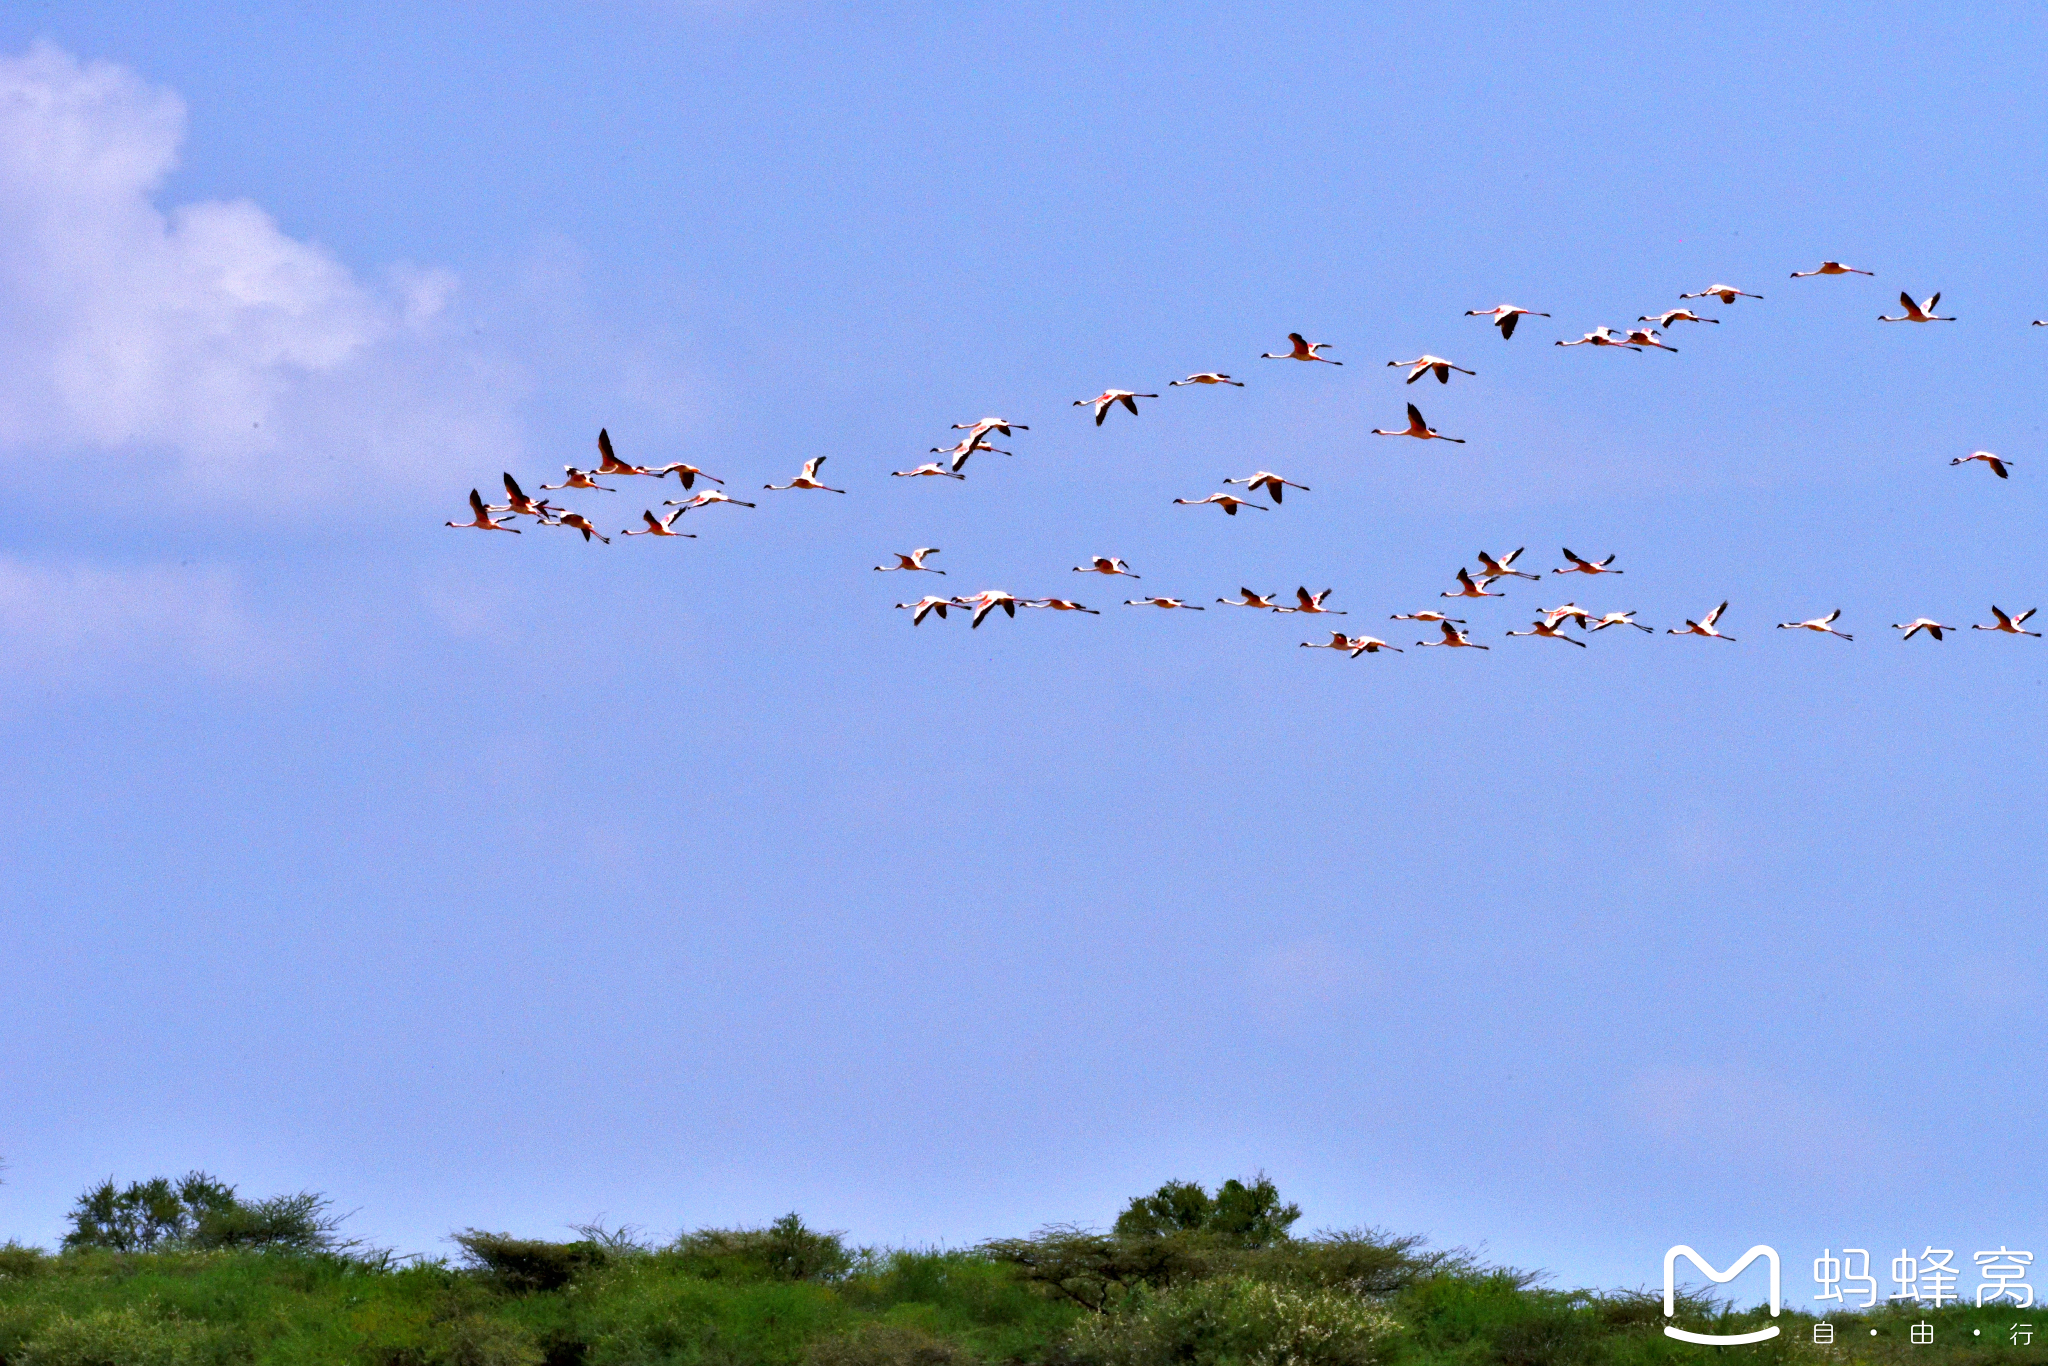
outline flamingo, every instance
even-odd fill
[[[1504,634],[1510,636],[1532,636],[1560,640],[1584,648],[1586,643],[1566,635],[1557,624],[1540,619],[1532,622],[1532,628],[1528,631],[1509,631]]]
[[[1688,618],[1684,629],[1669,628],[1666,633],[1683,635],[1688,634],[1734,642],[1734,638],[1725,636],[1716,628],[1715,624],[1729,604],[1725,601],[1709,612],[1698,623]]]
[[[493,519],[490,514],[491,510],[483,501],[478,490],[472,489],[469,499],[474,516],[474,520],[468,523],[449,521],[443,524],[449,527],[476,529],[491,531],[506,531],[515,534],[523,534],[519,529],[508,526]]]
[[[1317,361],[1341,366],[1344,362],[1331,360],[1318,354],[1329,343],[1310,343],[1298,332],[1287,334],[1293,348],[1288,353],[1263,353],[1261,358],[1278,359],[1291,359],[1304,362]]]
[[[1250,493],[1264,487],[1275,505],[1283,502],[1283,487],[1294,487],[1302,491],[1311,491],[1309,487],[1289,481],[1269,471],[1261,470],[1246,478],[1222,480],[1227,485],[1243,484]]]
[[[722,492],[714,490],[705,490],[694,495],[688,500],[664,500],[664,506],[674,506],[687,511],[722,503],[752,508],[758,507],[756,503],[734,498]]]
[[[1406,405],[1409,425],[1406,429],[1396,430],[1373,429],[1372,434],[1390,436],[1406,436],[1421,439],[1441,439],[1451,441],[1457,444],[1465,444],[1465,439],[1445,437],[1435,429],[1428,427],[1417,407],[1411,403]]]
[[[664,477],[670,474],[676,475],[685,490],[693,489],[696,478],[701,477],[711,482],[722,485],[723,481],[705,472],[700,468],[686,462],[677,461],[660,467],[651,467],[649,472],[657,477]]]
[[[1567,347],[1588,344],[1598,347],[1602,346],[1619,347],[1639,351],[1640,347],[1633,344],[1611,328],[1603,325],[1573,341],[1557,340],[1554,345]]]
[[[1996,624],[1984,625],[1973,624],[1972,629],[2000,631],[2011,634],[2041,637],[2042,633],[2022,630],[2023,624],[2036,613],[2034,608],[2017,615],[2009,615],[1993,604],[1991,608]]]
[[[1135,402],[1137,398],[1158,398],[1157,394],[1148,394],[1112,389],[1108,389],[1094,398],[1075,401],[1072,406],[1093,406],[1095,425],[1101,426],[1110,408],[1119,401],[1135,416],[1139,411]]]
[[[1630,626],[1650,634],[1655,632],[1653,628],[1633,620],[1634,611],[1613,611],[1605,614],[1592,623],[1588,629],[1589,633],[1603,630],[1615,626]]]
[[[1795,271],[1788,277],[1793,279],[1835,275],[1858,274],[1874,277],[1874,272],[1850,267],[1836,261],[1824,261],[1817,269],[1809,271]]]
[[[1260,609],[1270,609],[1274,607],[1272,600],[1275,595],[1258,595],[1248,588],[1240,587],[1241,598],[1235,599],[1226,599],[1218,597],[1215,601],[1220,604],[1242,606]]]
[[[1013,430],[1030,430],[1025,424],[1014,423],[1006,419],[988,417],[971,424],[952,424],[952,429],[969,431],[970,439],[984,437],[990,432],[998,432],[1007,438],[1013,434]]]
[[[558,519],[557,525],[565,526],[581,532],[586,543],[594,536],[608,545],[611,538],[603,536],[582,514],[565,510]]]
[[[927,614],[936,611],[941,619],[946,619],[949,608],[963,606],[953,599],[935,596],[926,596],[913,603],[900,603],[893,605],[898,609],[913,609],[913,625],[919,625]]]
[[[1673,308],[1656,315],[1641,315],[1637,321],[1654,323],[1659,327],[1667,327],[1672,323],[1678,321],[1701,323],[1719,324],[1721,320],[1717,318],[1703,317],[1686,308]]]
[[[987,590],[963,599],[956,599],[955,604],[964,608],[969,607],[973,609],[971,628],[977,629],[990,612],[999,607],[1003,609],[1008,617],[1014,619],[1016,608],[1022,601],[1004,590]]]
[[[1175,598],[1163,596],[1154,596],[1126,601],[1124,605],[1149,605],[1165,609],[1206,610],[1204,607],[1187,603]]]
[[[1761,301],[1763,296],[1746,293],[1734,287],[1723,284],[1714,284],[1704,290],[1693,293],[1683,293],[1679,296],[1681,300],[1711,297],[1717,297],[1726,305],[1731,305],[1737,297],[1748,297]]]
[[[771,484],[763,485],[764,489],[773,490],[800,489],[826,491],[844,494],[845,490],[825,486],[816,480],[817,471],[828,457],[818,456],[805,461],[800,474],[794,478],[790,484],[781,486]]]
[[[1231,385],[1237,387],[1244,387],[1243,382],[1234,380],[1230,375],[1217,372],[1201,372],[1189,376],[1183,379],[1169,382],[1169,387],[1177,387],[1193,385]]]
[[[1350,637],[1341,631],[1333,631],[1331,640],[1327,643],[1301,642],[1301,648],[1323,648],[1346,651],[1355,659],[1361,653],[1372,652],[1376,653],[1383,649],[1391,649],[1395,652],[1405,652],[1399,647],[1392,647],[1389,643],[1369,635]]]
[[[1475,582],[1467,570],[1461,567],[1456,574],[1461,587],[1457,592],[1446,591],[1439,595],[1446,598],[1461,597],[1481,598],[1486,597],[1504,597],[1506,594],[1494,594],[1486,591],[1486,586]]]
[[[1177,505],[1187,505],[1194,506],[1212,504],[1219,506],[1229,515],[1234,517],[1240,507],[1249,506],[1257,510],[1269,510],[1263,505],[1248,501],[1226,493],[1217,492],[1199,500],[1176,499],[1172,501]]]
[[[1540,575],[1513,570],[1511,566],[1523,551],[1523,547],[1497,560],[1482,550],[1477,556],[1482,567],[1481,576],[1488,584],[1501,577],[1515,577],[1540,582]]]
[[[1671,347],[1662,341],[1654,328],[1628,329],[1626,334],[1628,342],[1634,346],[1664,350],[1677,355],[1677,348]]]
[[[1549,625],[1554,626],[1566,620],[1574,621],[1582,630],[1589,627],[1590,612],[1574,603],[1569,602],[1556,608],[1547,609],[1537,608]]]
[[[1454,370],[1472,377],[1476,372],[1467,370],[1439,357],[1425,354],[1412,361],[1388,361],[1388,366],[1392,368],[1408,368],[1410,372],[1405,382],[1412,385],[1426,373],[1433,373],[1440,383],[1447,384],[1449,373]]]
[[[1099,615],[1099,610],[1088,608],[1078,602],[1052,597],[1033,600],[1021,600],[1021,606],[1059,611],[1075,611]]]
[[[1467,310],[1464,316],[1479,316],[1491,318],[1505,341],[1511,337],[1520,316],[1533,316],[1550,317],[1549,313],[1541,313],[1508,304],[1502,304],[1488,310]]]
[[[962,469],[970,456],[977,451],[985,450],[1010,456],[1012,452],[995,448],[984,440],[979,434],[971,434],[949,448],[930,447],[931,452],[952,457],[951,469],[957,473]]]
[[[1459,631],[1450,621],[1445,621],[1440,624],[1442,639],[1435,641],[1419,641],[1415,644],[1420,647],[1439,646],[1477,648],[1484,650],[1491,648],[1472,642],[1466,633]]]
[[[1841,616],[1841,609],[1837,608],[1827,616],[1800,621],[1778,623],[1778,629],[1802,629],[1837,637],[1847,641],[1853,641],[1853,635],[1836,630],[1832,624]]]
[[[947,572],[927,565],[923,562],[928,555],[941,552],[939,548],[916,548],[907,554],[898,552],[894,553],[898,563],[894,565],[871,567],[878,572],[913,571],[931,572],[943,575]]]
[[[2012,462],[1986,451],[1976,451],[1965,457],[1951,459],[1951,466],[1961,465],[1974,461],[1982,461],[2001,479],[2008,479],[2008,467]]]
[[[1343,615],[1349,613],[1335,609],[1329,609],[1323,604],[1333,589],[1327,588],[1318,593],[1312,594],[1304,586],[1297,589],[1297,605],[1292,607],[1280,607],[1273,609],[1280,613],[1333,614]]]
[[[1143,577],[1131,572],[1124,561],[1118,557],[1094,556],[1088,566],[1074,567],[1072,572],[1092,572],[1113,576],[1118,575],[1131,577],[1135,579]]]
[[[1435,609],[1406,614],[1390,614],[1390,620],[1409,620],[1428,623],[1454,622],[1460,625],[1466,624],[1464,619],[1453,619]]]
[[[892,477],[950,477],[964,482],[964,475],[949,470],[937,462],[927,462],[903,471],[891,471]]]
[[[1919,617],[1908,623],[1894,624],[1892,628],[1906,631],[1901,640],[1909,640],[1916,634],[1924,630],[1936,641],[1944,640],[1943,631],[1958,629],[1951,626],[1945,626],[1929,618]]]
[[[608,487],[596,485],[589,472],[580,470],[573,466],[564,466],[566,474],[564,484],[550,486],[546,485],[538,486],[544,491],[550,491],[571,488],[605,491],[617,491]]]
[[[1919,323],[1931,321],[1953,321],[1955,318],[1936,315],[1933,310],[1937,307],[1941,296],[1939,291],[1922,303],[1916,303],[1909,294],[1902,292],[1900,296],[1901,304],[1905,311],[1902,316],[1895,317],[1881,315],[1878,321],[1905,321]]]
[[[628,529],[621,531],[621,536],[650,535],[670,537],[696,538],[694,533],[680,533],[672,530],[675,520],[683,514],[684,508],[678,507],[664,519],[656,517],[650,509],[642,512],[647,529],[639,531]]]
[[[598,438],[601,461],[599,466],[593,473],[599,476],[640,476],[661,477],[656,471],[617,460],[606,429],[601,428]]]
[[[514,514],[531,516],[543,523],[549,523],[553,509],[547,499],[536,503],[528,497],[514,478],[507,471],[502,475],[508,501],[503,507],[492,507],[491,511],[502,511]]]
[[[1622,573],[1626,571],[1608,568],[1616,555],[1612,554],[1605,559],[1597,562],[1587,560],[1576,555],[1567,548],[1562,548],[1563,555],[1570,563],[1569,567],[1551,570],[1552,574],[1579,573],[1591,574],[1612,573]]]

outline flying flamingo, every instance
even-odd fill
[[[1853,641],[1853,635],[1836,630],[1832,624],[1841,616],[1841,609],[1837,608],[1827,616],[1800,621],[1778,623],[1778,629],[1802,629],[1837,637],[1847,641]]]
[[[1550,317],[1549,313],[1542,313],[1507,304],[1502,304],[1488,310],[1467,310],[1464,316],[1479,316],[1491,318],[1505,340],[1511,338],[1520,316]]]
[[[1302,491],[1311,491],[1308,486],[1293,483],[1269,471],[1261,470],[1244,479],[1224,479],[1225,485],[1244,484],[1251,493],[1264,487],[1275,505],[1283,502],[1283,487],[1294,487]]]
[[[2011,634],[2033,636],[2039,638],[2043,633],[2021,630],[2024,623],[2035,614],[2035,609],[2030,609],[2015,616],[2009,615],[1993,605],[1991,609],[1996,624],[1984,625],[1973,624],[1972,629],[2000,631]]]
[[[1349,613],[1336,609],[1329,609],[1323,604],[1333,589],[1327,588],[1318,593],[1312,594],[1304,587],[1297,587],[1297,605],[1292,607],[1280,607],[1273,609],[1280,613],[1333,614],[1343,615]]]
[[[1009,456],[1011,452],[993,447],[977,434],[971,434],[949,448],[930,447],[931,452],[952,457],[951,468],[956,474],[962,469],[971,455],[978,451],[984,450]]]
[[[943,575],[947,572],[927,565],[923,562],[928,555],[942,552],[937,548],[916,548],[907,554],[895,553],[898,563],[894,565],[871,567],[878,572],[913,571],[931,572]]]
[[[701,477],[713,483],[723,484],[722,480],[705,472],[700,468],[686,462],[677,461],[660,467],[651,467],[649,472],[657,477],[664,477],[670,474],[676,475],[685,490],[693,489],[696,478]]]
[[[1532,636],[1566,641],[1582,648],[1586,647],[1583,641],[1577,640],[1564,633],[1558,625],[1540,619],[1532,622],[1532,628],[1528,631],[1509,631],[1504,634],[1511,636]]]
[[[1099,609],[1090,609],[1077,602],[1053,597],[1033,600],[1021,600],[1021,606],[1059,611],[1078,611],[1090,614],[1100,615]]]
[[[539,486],[544,492],[569,488],[605,491],[617,491],[608,487],[597,485],[588,472],[580,470],[573,466],[565,466],[566,475],[564,484],[550,486],[546,485]]]
[[[1135,416],[1139,411],[1135,402],[1137,398],[1157,398],[1158,395],[1112,389],[1108,389],[1094,398],[1075,401],[1072,406],[1093,406],[1095,425],[1101,426],[1110,408],[1119,401]]]
[[[503,507],[492,507],[491,511],[502,511],[515,514],[531,516],[543,523],[550,521],[553,508],[547,500],[535,502],[528,497],[514,478],[507,471],[502,475],[508,501]]]
[[[1976,451],[1968,456],[1952,459],[1951,466],[1961,465],[1974,461],[1982,461],[2001,479],[2008,478],[2008,467],[2012,462],[1988,452]]]
[[[1263,353],[1261,358],[1278,359],[1291,359],[1299,361],[1318,361],[1341,366],[1344,362],[1331,360],[1318,354],[1329,343],[1310,343],[1299,332],[1287,334],[1293,347],[1288,353]]]
[[[1850,267],[1835,261],[1823,261],[1819,268],[1809,271],[1798,271],[1791,273],[1790,278],[1796,279],[1820,276],[1858,274],[1874,277],[1874,272]]]
[[[1175,598],[1163,596],[1149,597],[1125,601],[1125,605],[1149,605],[1165,609],[1207,610],[1203,607],[1187,603]]]
[[[1879,321],[1905,321],[1919,323],[1931,321],[1954,321],[1954,317],[1943,317],[1934,313],[1941,296],[1939,291],[1922,303],[1916,303],[1909,294],[1901,292],[1900,298],[1905,314],[1897,317],[1880,315]]]
[[[1476,555],[1482,567],[1481,576],[1488,584],[1501,577],[1515,577],[1540,582],[1540,575],[1513,570],[1511,566],[1523,552],[1524,546],[1497,560],[1483,550]]]
[[[1675,321],[1702,323],[1719,324],[1721,320],[1717,318],[1703,317],[1686,308],[1676,308],[1667,310],[1657,315],[1641,315],[1637,321],[1653,323],[1660,327],[1667,327]]]
[[[598,438],[601,461],[600,465],[593,473],[599,476],[629,476],[634,475],[660,477],[657,472],[648,468],[634,465],[617,460],[606,429],[601,428]]]
[[[955,605],[973,608],[971,628],[977,628],[991,611],[1000,606],[1011,619],[1015,618],[1015,611],[1021,600],[1003,590],[986,590],[969,597],[956,600]]]
[[[1618,347],[1639,351],[1640,347],[1636,346],[1611,328],[1603,325],[1573,341],[1557,340],[1554,345],[1567,347],[1588,344],[1598,347]]]
[[[1622,573],[1626,571],[1608,568],[1616,555],[1612,554],[1605,559],[1597,562],[1587,560],[1576,555],[1567,548],[1563,548],[1562,553],[1570,563],[1569,567],[1551,570],[1552,574],[1579,573],[1591,574],[1612,573]]]
[[[1681,300],[1711,297],[1717,297],[1726,305],[1731,305],[1737,297],[1748,297],[1761,301],[1763,296],[1750,294],[1725,284],[1714,284],[1704,290],[1693,293],[1683,293],[1679,296]]]
[[[949,608],[963,606],[952,599],[935,596],[926,596],[913,603],[900,603],[893,605],[898,609],[913,609],[913,626],[920,624],[927,614],[936,611],[941,619],[945,619]]]
[[[1396,652],[1405,652],[1399,647],[1392,647],[1389,643],[1369,635],[1350,637],[1341,631],[1333,631],[1331,640],[1327,643],[1301,642],[1301,648],[1325,648],[1349,652],[1351,658],[1356,658],[1360,653],[1372,652],[1376,653],[1383,649],[1390,649]]]
[[[1653,628],[1633,620],[1634,611],[1614,611],[1605,614],[1592,623],[1588,629],[1589,633],[1603,630],[1615,626],[1630,626],[1648,633],[1655,633]]]
[[[1491,647],[1472,642],[1466,633],[1459,631],[1449,620],[1440,624],[1442,639],[1435,641],[1417,641],[1416,646],[1441,646],[1475,648],[1485,650]]]
[[[781,486],[771,484],[763,485],[764,489],[773,490],[800,489],[826,491],[844,494],[846,490],[826,487],[816,480],[817,471],[828,457],[818,455],[805,462],[799,475],[794,478],[790,484]]]
[[[998,432],[1007,438],[1013,434],[1013,430],[1030,430],[1025,424],[1014,423],[1006,419],[988,417],[971,424],[952,424],[952,429],[969,431],[970,439],[984,437],[990,432]]]
[[[1373,429],[1372,434],[1390,436],[1406,436],[1421,439],[1442,439],[1465,445],[1464,439],[1444,436],[1435,429],[1428,427],[1417,407],[1411,403],[1406,406],[1410,425],[1406,429],[1396,430]]]
[[[1486,591],[1486,586],[1475,582],[1467,570],[1461,566],[1457,573],[1457,578],[1462,588],[1454,592],[1446,591],[1439,595],[1447,598],[1462,597],[1480,598],[1485,597],[1504,597],[1506,594],[1494,594]]]
[[[693,510],[721,503],[753,508],[757,506],[756,503],[733,498],[722,492],[714,490],[706,490],[695,494],[688,500],[664,500],[664,506],[674,506],[686,510]]]
[[[1951,626],[1945,626],[1927,617],[1920,617],[1909,623],[1894,624],[1892,628],[1906,631],[1901,640],[1909,640],[1916,634],[1924,630],[1936,641],[1944,640],[1943,631],[1958,629]]]
[[[643,517],[647,529],[639,531],[628,529],[621,531],[621,536],[650,535],[673,537],[696,538],[694,533],[680,533],[673,530],[674,521],[683,514],[684,508],[678,507],[664,519],[656,517],[651,510],[643,511]]]
[[[581,532],[586,543],[594,536],[608,545],[611,539],[603,535],[580,513],[565,511],[559,517],[557,525],[565,526]]]
[[[1169,387],[1176,387],[1192,385],[1231,385],[1237,387],[1244,387],[1243,382],[1234,380],[1231,376],[1218,372],[1201,372],[1189,376],[1183,379],[1169,382]]]
[[[1454,622],[1460,625],[1466,624],[1464,619],[1454,619],[1436,610],[1427,610],[1419,612],[1406,614],[1391,614],[1390,620],[1409,620],[1428,623]]]
[[[472,489],[469,500],[474,514],[474,521],[467,523],[449,521],[443,524],[450,527],[477,529],[492,531],[506,531],[515,534],[522,534],[520,530],[503,524],[493,519],[487,506],[476,489]]]
[[[1664,350],[1677,355],[1677,348],[1671,347],[1662,341],[1654,328],[1628,329],[1626,335],[1629,343],[1635,346]]]
[[[1569,602],[1556,608],[1547,609],[1537,608],[1549,626],[1555,626],[1564,621],[1569,620],[1574,621],[1582,630],[1589,627],[1590,612],[1574,603]]]
[[[1241,598],[1235,599],[1217,598],[1216,602],[1221,604],[1242,606],[1260,609],[1270,609],[1274,606],[1272,599],[1275,595],[1258,595],[1248,588],[1240,587]]]
[[[950,477],[964,482],[964,475],[949,470],[937,462],[927,462],[903,471],[891,471],[892,477]]]
[[[1388,366],[1392,368],[1408,368],[1410,372],[1405,382],[1412,385],[1426,373],[1433,373],[1440,383],[1447,384],[1449,373],[1454,370],[1469,376],[1476,374],[1439,357],[1425,354],[1412,361],[1388,361]]]
[[[1142,577],[1128,570],[1126,563],[1119,557],[1093,556],[1088,566],[1074,567],[1072,572],[1093,572],[1111,576],[1119,575],[1132,577],[1136,579]]]
[[[1199,500],[1176,499],[1172,501],[1177,505],[1187,505],[1194,506],[1212,504],[1220,506],[1228,515],[1235,516],[1240,507],[1250,506],[1257,510],[1269,510],[1263,505],[1248,501],[1226,493],[1218,492]]]
[[[1685,629],[1669,628],[1666,633],[1671,634],[1691,634],[1733,642],[1735,638],[1725,636],[1716,627],[1715,623],[1726,610],[1728,603],[1724,602],[1709,612],[1698,623],[1687,618]]]

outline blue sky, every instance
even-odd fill
[[[1513,18],[1479,5],[1370,16],[1319,9],[651,4],[435,8],[368,5],[285,19],[266,6],[15,6],[0,21],[0,446],[14,500],[0,552],[4,775],[0,1231],[49,1242],[88,1181],[205,1167],[251,1188],[330,1191],[361,1237],[426,1252],[466,1224],[546,1235],[597,1215],[663,1230],[803,1214],[869,1243],[964,1242],[1062,1220],[1098,1222],[1162,1179],[1270,1172],[1318,1226],[1412,1229],[1577,1283],[1654,1282],[1665,1246],[1782,1248],[1793,1297],[1821,1246],[2035,1246],[2042,1007],[2044,642],[1975,633],[1901,645],[1889,623],[2040,605],[2042,279],[2038,12],[1610,6]],[[448,532],[469,488],[590,463],[601,424],[630,461],[700,463],[741,496],[819,454],[848,497],[790,492],[689,516],[690,545]],[[1431,605],[1475,552],[1524,546],[1534,567],[1616,552],[1625,578],[1518,584],[1464,614],[1491,652],[1310,653],[1302,619],[1214,608],[1219,594],[1333,586],[1337,624],[1413,644],[1387,614]],[[1501,636],[1565,597],[1669,627],[1727,598],[1733,644],[1607,631],[1586,650]],[[1551,346],[1722,280],[1762,294],[1670,331],[1678,356]],[[1105,612],[912,625],[890,607],[934,586],[1076,596]],[[965,482],[888,479],[986,412],[1031,424]],[[1263,467],[1313,487],[1266,515],[1173,507]],[[1206,614],[1123,609],[1130,585],[1067,572],[1103,552]],[[615,531],[659,495],[632,482],[570,501]],[[1165,394],[1096,428],[1071,402],[1111,385]],[[1464,446],[1371,438],[1411,400]],[[1879,326],[1900,290],[1941,295],[1956,324]],[[1428,351],[1479,372],[1406,388],[1384,362]],[[941,545],[946,579],[868,571],[911,545]],[[1507,341],[1465,311],[1506,301],[1548,311]],[[1258,361],[1300,329],[1345,368]],[[1841,607],[1853,646],[1772,628]],[[2011,481],[1947,461],[1981,447],[2015,460]],[[1878,276],[1789,281],[1829,257]],[[1245,389],[1163,389],[1212,368]]]

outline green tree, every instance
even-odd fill
[[[1169,1181],[1149,1195],[1134,1197],[1115,1222],[1113,1232],[1116,1238],[1130,1240],[1162,1237],[1178,1233],[1201,1233],[1231,1247],[1260,1248],[1286,1241],[1290,1227],[1302,1216],[1298,1205],[1281,1201],[1275,1184],[1262,1172],[1248,1184],[1233,1178],[1222,1183],[1213,1196],[1196,1181]]]
[[[72,1227],[62,1240],[65,1249],[100,1248],[124,1252],[149,1252],[176,1247],[201,1250],[239,1248],[309,1252],[338,1249],[344,1245],[335,1233],[342,1219],[330,1214],[330,1200],[308,1191],[253,1201],[240,1199],[235,1188],[197,1170],[175,1181],[162,1177],[118,1187],[112,1176],[83,1192],[70,1213]]]

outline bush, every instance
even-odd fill
[[[803,1366],[959,1366],[972,1360],[950,1341],[914,1326],[869,1323],[851,1331],[813,1341],[806,1350]]]
[[[1200,1262],[1180,1238],[1119,1239],[1068,1226],[1052,1226],[1029,1238],[991,1240],[980,1248],[984,1255],[1013,1267],[1019,1278],[1090,1310],[1100,1313],[1141,1286],[1161,1287],[1196,1270]]]
[[[132,1306],[117,1310],[99,1310],[79,1318],[61,1314],[44,1324],[9,1358],[13,1366],[195,1366],[213,1355],[205,1350],[209,1335],[201,1328],[148,1318]]]
[[[1286,1241],[1290,1227],[1302,1216],[1298,1205],[1281,1202],[1274,1183],[1261,1172],[1249,1186],[1235,1179],[1226,1180],[1212,1197],[1198,1182],[1169,1181],[1152,1194],[1133,1198],[1114,1223],[1113,1235],[1126,1239],[1157,1237],[1178,1233],[1203,1233],[1228,1246],[1254,1249]]]
[[[23,1244],[11,1239],[0,1246],[0,1279],[27,1279],[38,1275],[45,1267],[49,1257],[40,1248]]]
[[[705,1229],[679,1237],[667,1251],[674,1258],[693,1265],[698,1274],[710,1277],[733,1276],[738,1278],[829,1283],[841,1280],[854,1264],[854,1256],[844,1245],[842,1233],[811,1230],[794,1211],[764,1229]]]
[[[1241,1277],[1189,1283],[1161,1292],[1139,1291],[1120,1309],[1080,1323],[1067,1344],[1075,1361],[1090,1366],[1374,1366],[1398,1328],[1391,1316],[1357,1297],[1331,1291],[1299,1292]]]
[[[516,1294],[553,1291],[567,1285],[581,1273],[605,1265],[611,1256],[601,1244],[588,1240],[567,1243],[515,1238],[508,1234],[468,1229],[451,1236],[463,1250],[466,1263],[489,1274],[503,1289]]]
[[[72,1230],[62,1239],[65,1249],[97,1248],[123,1252],[148,1252],[178,1247],[200,1250],[244,1249],[307,1252],[339,1250],[343,1245],[335,1233],[342,1219],[329,1215],[330,1200],[309,1191],[257,1201],[240,1200],[235,1188],[197,1170],[174,1182],[162,1177],[118,1188],[111,1177],[82,1193],[71,1212]]]
[[[546,1356],[531,1333],[519,1325],[472,1313],[456,1320],[449,1326],[447,1359],[451,1366],[543,1366]]]

